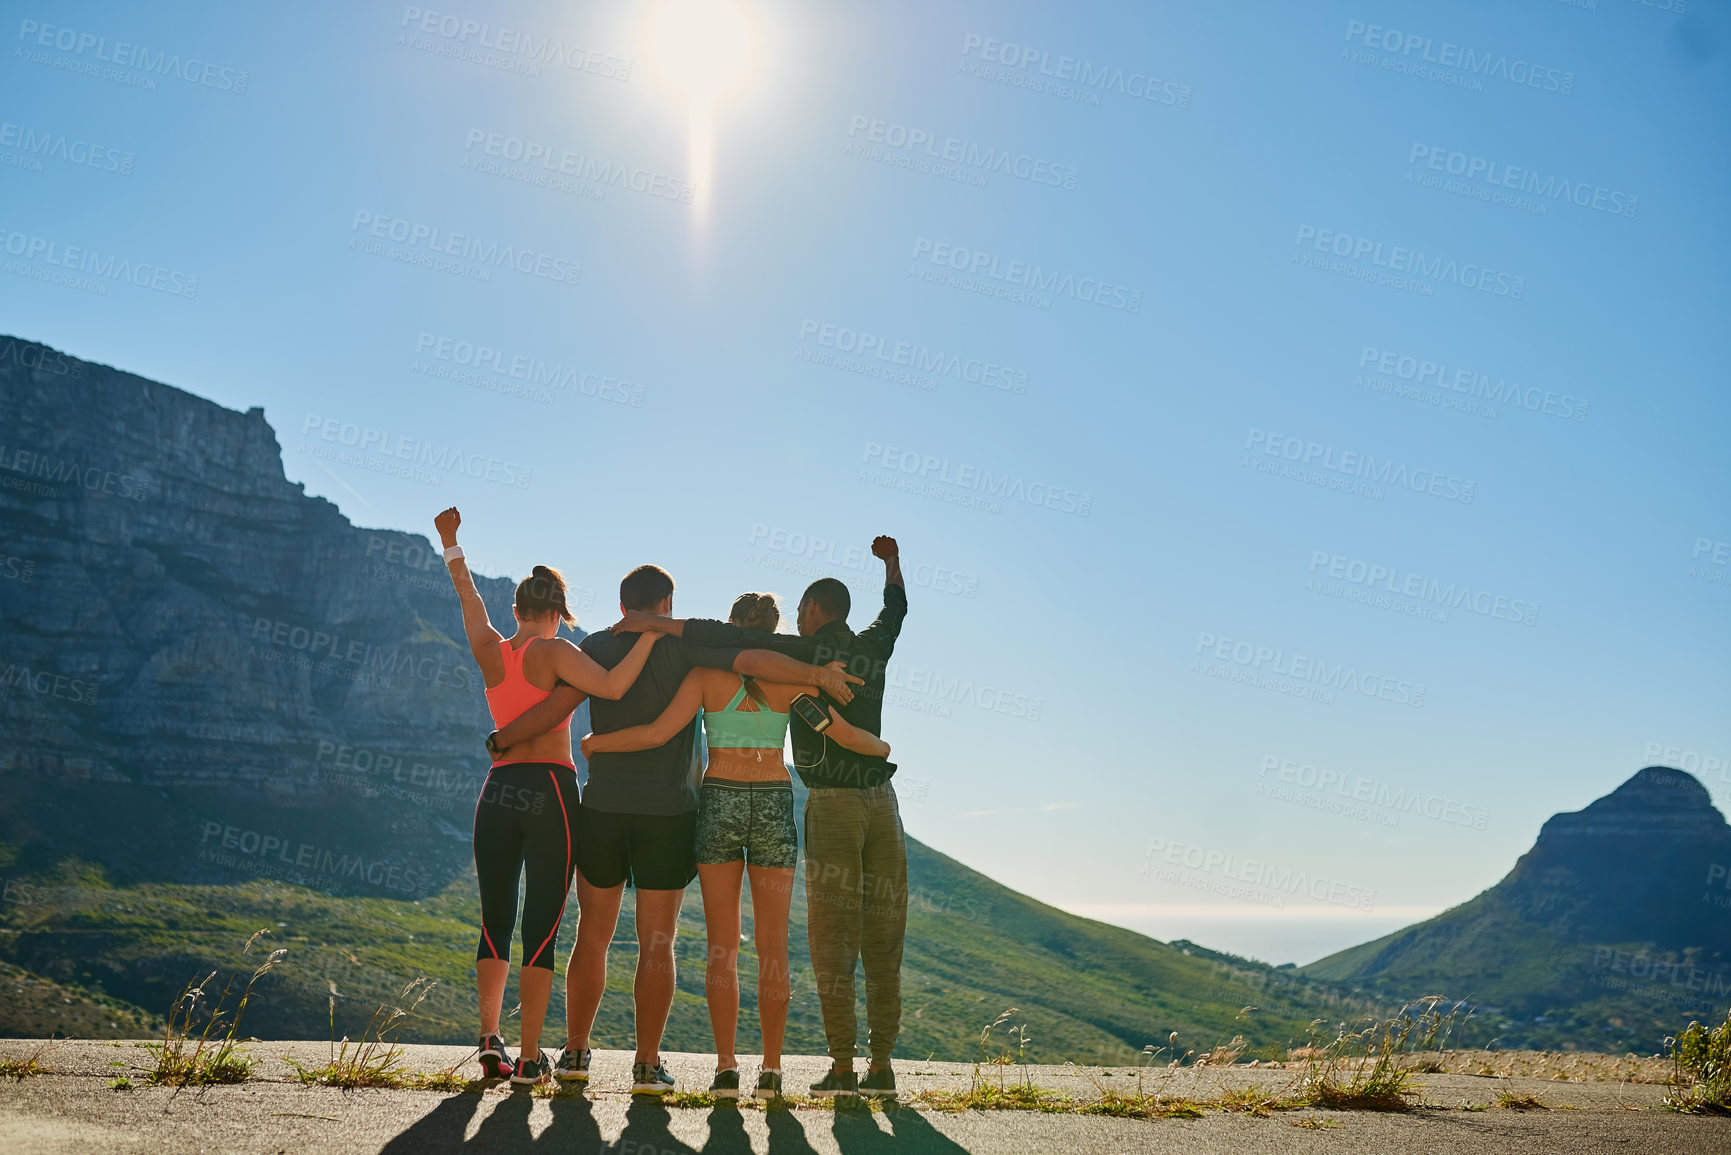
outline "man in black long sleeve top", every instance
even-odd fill
[[[812,1090],[813,1096],[895,1093],[890,1058],[899,1032],[901,1005],[899,975],[906,929],[907,877],[905,839],[891,779],[896,767],[887,761],[849,751],[811,728],[796,712],[791,721],[796,770],[810,789],[805,810],[805,855],[809,945],[833,1068]],[[851,598],[845,585],[832,577],[817,580],[804,592],[798,610],[799,637],[748,630],[723,622],[693,619],[679,623],[627,615],[623,628],[640,629],[653,621],[655,628],[681,634],[688,644],[714,648],[761,647],[820,666],[839,661],[844,671],[865,679],[848,704],[819,699],[854,725],[880,735],[886,670],[908,608],[896,541],[880,535],[871,549],[887,566],[883,611],[857,635],[846,624]],[[853,1064],[856,1046],[855,967],[864,965],[871,1068],[864,1081],[857,1084]]]

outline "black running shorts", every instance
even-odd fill
[[[696,875],[695,839],[697,811],[671,816],[610,813],[579,804],[576,808],[576,864],[585,881],[598,888],[610,888],[626,882],[638,889],[663,890],[683,890]]]

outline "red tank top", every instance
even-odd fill
[[[514,650],[509,639],[501,639],[500,648],[505,670],[504,679],[496,686],[485,689],[485,695],[495,727],[503,728],[529,708],[540,703],[550,696],[551,691],[538,689],[525,678],[523,671],[523,660],[533,640]],[[571,716],[567,715],[551,732],[565,731],[570,728]]]

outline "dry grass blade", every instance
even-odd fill
[[[170,1011],[161,1042],[146,1045],[156,1064],[145,1076],[151,1084],[183,1086],[241,1082],[249,1078],[257,1062],[240,1048],[239,1026],[257,981],[274,969],[287,952],[279,948],[253,970],[232,1013],[226,1009],[235,979],[230,977],[215,1005],[205,1012],[203,1027],[195,1032],[195,1020],[208,1004],[204,988],[220,973],[214,969],[201,981],[189,982]],[[268,931],[261,929],[250,937],[241,952],[243,959]]]
[[[313,1066],[288,1057],[283,1060],[294,1069],[299,1082],[344,1089],[423,1087],[429,1089],[465,1088],[468,1084],[455,1075],[455,1068],[428,1076],[401,1066],[404,1052],[397,1041],[409,1018],[436,985],[434,981],[423,977],[408,982],[399,994],[399,1005],[377,1005],[359,1041],[353,1043],[345,1036],[339,1044],[334,1037],[334,994],[330,1000],[333,1024],[330,1060],[324,1065]]]
[[[1440,1009],[1448,1000],[1441,996],[1427,996],[1408,1005],[1393,1017],[1371,1021],[1356,1032],[1349,1032],[1342,1023],[1333,1041],[1322,1045],[1316,1032],[1309,1047],[1293,1052],[1293,1057],[1303,1056],[1306,1066],[1297,1086],[1295,1100],[1318,1108],[1396,1111],[1407,1110],[1416,1092],[1410,1079],[1421,1062],[1415,1054],[1439,1052],[1457,1024],[1465,1004],[1457,1001],[1445,1012]],[[1318,1019],[1312,1029],[1325,1025]]]

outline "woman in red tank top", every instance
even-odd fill
[[[554,976],[555,940],[568,895],[572,873],[572,830],[578,796],[568,718],[557,728],[513,747],[492,765],[477,802],[472,840],[483,911],[476,963],[481,1024],[480,1057],[487,1076],[531,1084],[547,1078],[549,1065],[538,1043]],[[566,605],[565,582],[557,570],[540,565],[516,587],[513,611],[518,626],[510,639],[496,631],[455,540],[461,514],[453,507],[435,518],[460,604],[468,643],[483,675],[486,699],[496,727],[502,727],[548,696],[559,681],[584,693],[615,700],[633,685],[659,635],[644,634],[623,662],[608,671],[558,634],[560,624],[576,624]],[[520,880],[523,874],[520,1057],[515,1063],[508,1057],[499,1029]]]

